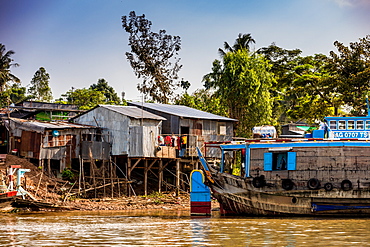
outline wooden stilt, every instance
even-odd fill
[[[129,158],[127,158],[127,170],[126,172],[127,176],[127,180],[130,181],[131,181],[131,159]],[[129,187],[130,185],[130,183],[127,183],[127,186],[128,196],[131,196],[131,191]]]
[[[84,161],[82,158],[81,160],[82,166],[81,164],[82,172],[81,170],[82,175],[80,176],[82,176],[82,180],[84,192],[84,196],[86,196],[86,189],[85,178],[84,174],[85,176],[84,171]]]
[[[117,172],[115,172],[115,175],[117,179],[117,183],[118,197],[121,197],[121,188],[119,176],[118,177]],[[119,166],[117,164],[117,157],[114,157],[114,161],[115,167],[114,165],[114,170],[117,171],[117,167],[115,166]]]
[[[105,180],[105,171],[106,173],[105,168],[105,162],[103,159],[102,166],[102,171],[103,185],[103,196],[105,199],[106,195]]]
[[[180,160],[178,159],[176,159],[176,195],[178,196],[180,192]]]
[[[162,191],[163,174],[163,161],[161,158],[159,161],[158,177],[158,192],[161,193]]]
[[[81,187],[82,171],[82,166],[81,157],[79,154],[79,174],[78,187],[79,185],[78,190],[78,195],[82,194],[81,193]]]
[[[50,177],[52,175],[51,170],[51,162],[49,158],[47,164],[47,169],[48,169],[47,173]]]
[[[97,198],[96,182],[95,175],[95,161],[93,160],[91,160],[90,164],[91,164],[90,166],[93,179],[94,189],[94,197]]]
[[[114,196],[114,187],[113,174],[112,163],[110,159],[110,167],[109,165],[110,169],[110,173],[111,187],[111,198],[115,197]]]
[[[148,182],[148,160],[145,160],[144,163],[144,195],[147,196]]]

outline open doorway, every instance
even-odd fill
[[[179,156],[182,157],[186,156],[187,155],[188,141],[190,129],[188,126],[181,126],[180,129],[180,149]]]

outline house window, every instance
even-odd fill
[[[82,141],[92,141],[92,134],[82,134]]]
[[[49,132],[48,134],[48,138],[47,143],[45,146],[46,147],[51,147],[66,146],[68,142],[70,142],[72,138],[72,135],[68,134],[69,135],[63,135],[55,136],[51,133],[53,132]]]
[[[194,134],[200,136],[202,135],[202,123],[196,123],[194,126]]]
[[[224,124],[218,124],[218,133],[216,134],[221,135],[226,135],[226,125]]]
[[[291,170],[296,170],[296,153],[294,152],[267,152],[269,153],[264,153],[264,170],[267,171]]]

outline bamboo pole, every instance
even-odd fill
[[[78,193],[80,196],[81,192],[81,182],[82,170],[81,155],[79,155],[79,173],[78,188]]]
[[[105,184],[105,161],[103,160],[102,166],[102,170],[103,184],[104,186]],[[105,185],[103,188],[103,196],[105,199],[106,195],[106,190]]]
[[[159,164],[158,179],[159,180],[158,183],[158,192],[161,193],[162,191],[163,174],[163,161],[164,160],[160,159]]]
[[[127,158],[127,173],[126,171],[128,181],[132,180],[131,179],[131,159],[129,158]],[[131,196],[131,192],[130,187],[129,189],[130,184],[127,184],[128,197],[129,196]]]
[[[42,179],[44,167],[44,160],[41,160],[41,173],[39,181],[36,189],[35,196],[37,196],[37,195],[41,181]]]
[[[91,169],[92,173],[94,186],[94,197],[97,198],[96,184],[95,173],[95,166],[96,168],[95,163],[95,161],[93,160],[91,160],[90,166],[92,170]]]
[[[178,196],[180,192],[180,161],[178,158],[176,161],[176,195]]]
[[[148,160],[145,160],[144,163],[144,167],[145,165],[144,170],[144,195],[147,196],[148,183],[147,179],[148,181]]]
[[[84,194],[86,197],[86,186],[85,181],[84,166],[84,162],[82,158],[82,181],[84,190]]]
[[[115,197],[114,196],[114,187],[113,176],[113,172],[111,158],[109,164],[110,164],[109,168],[110,166],[110,172],[111,188],[111,198]]]

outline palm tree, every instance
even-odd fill
[[[245,34],[239,33],[238,37],[235,41],[234,45],[232,47],[226,42],[224,42],[224,50],[220,48],[219,49],[219,53],[222,58],[227,52],[234,52],[241,49],[247,49],[249,52],[250,48],[250,44],[253,43],[255,43],[255,41],[252,37],[250,33],[249,34]]]
[[[11,63],[14,61],[11,57],[15,52],[11,50],[6,52],[5,45],[4,45],[0,43],[0,93],[4,93],[7,83],[11,81],[18,83],[20,82],[20,79],[11,73],[10,69],[13,65],[15,67],[20,66],[16,63]]]

